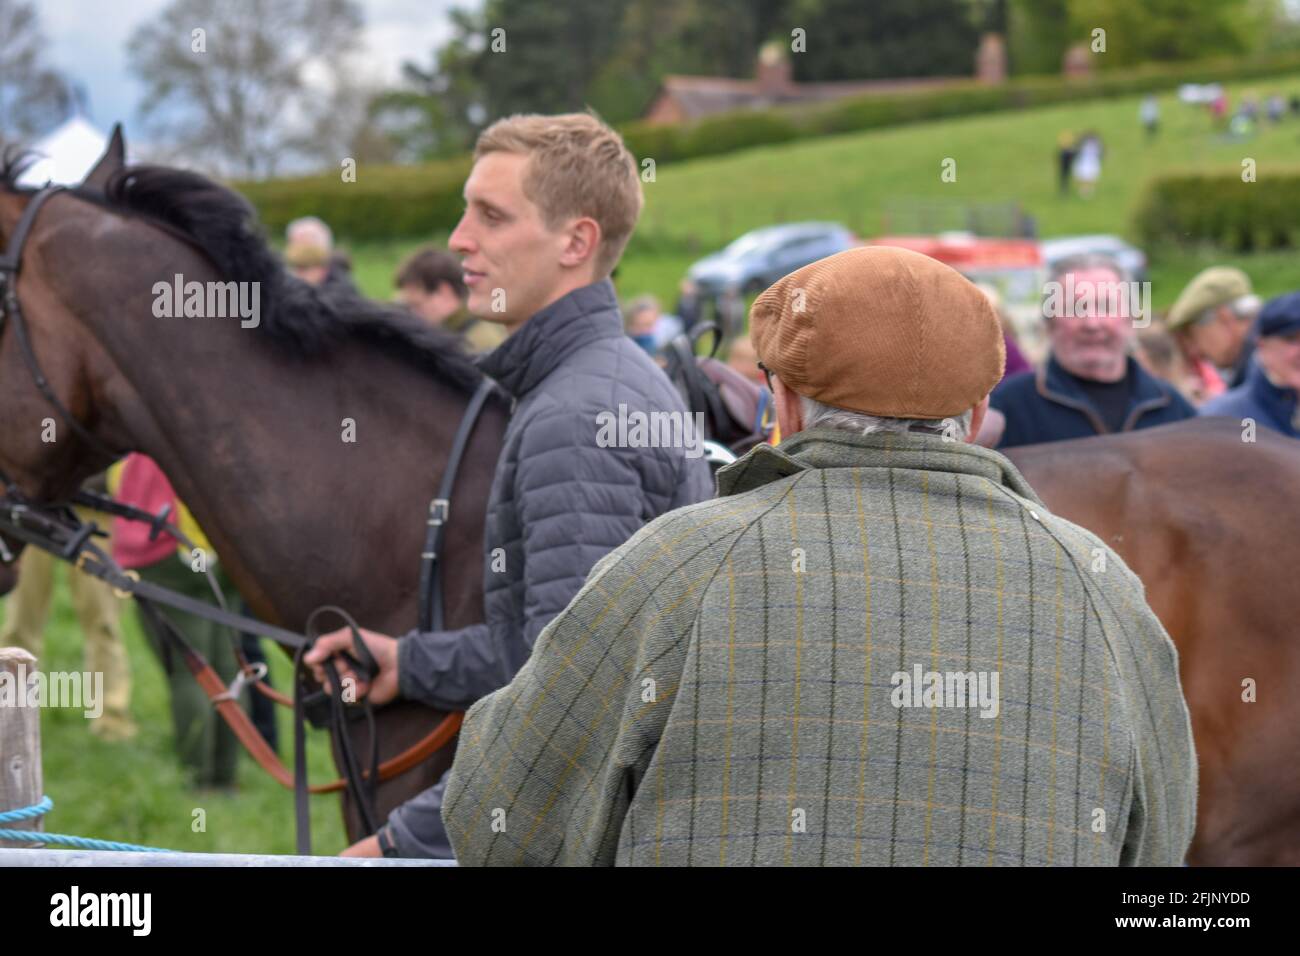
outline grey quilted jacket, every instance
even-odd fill
[[[480,368],[516,400],[494,478],[485,533],[485,623],[450,631],[407,634],[398,643],[401,695],[444,709],[462,709],[507,684],[527,659],[539,634],[578,592],[595,563],[660,514],[710,498],[714,489],[707,461],[685,447],[601,447],[602,417],[626,411],[686,413],[681,397],[663,372],[625,333],[613,285],[606,280],[573,291],[536,314],[497,349],[480,359]],[[442,783],[393,811],[388,830],[401,856],[451,856],[440,818]]]

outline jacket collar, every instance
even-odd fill
[[[537,312],[498,347],[478,360],[478,368],[516,398],[523,397],[543,380],[572,353],[598,339],[623,336],[623,327],[613,283],[605,279],[574,290]]]
[[[1247,374],[1246,387],[1251,398],[1279,423],[1290,429],[1292,434],[1300,433],[1300,412],[1296,389],[1280,387],[1269,381],[1259,363],[1254,363]]]
[[[939,435],[882,433],[862,435],[838,429],[814,428],[797,433],[777,446],[758,444],[742,458],[720,469],[716,474],[719,496],[739,494],[804,471],[827,468],[872,468],[917,470],[975,475],[990,480],[1035,503],[1043,504],[1013,464],[999,453],[967,443],[946,441]]]
[[[1226,380],[1229,388],[1235,388],[1245,384],[1249,377],[1250,371],[1256,363],[1252,361],[1256,343],[1252,337],[1248,337],[1242,346],[1241,354],[1229,374],[1221,376]]]
[[[1073,377],[1059,364],[1054,355],[1050,355],[1047,362],[1036,372],[1036,387],[1039,394],[1048,400],[1084,413],[1098,434],[1108,434],[1110,430],[1104,423],[1095,407]],[[1169,405],[1172,399],[1154,377],[1150,376],[1130,355],[1126,360],[1125,376],[1132,382],[1129,412],[1121,431],[1131,430],[1139,417],[1146,412]]]

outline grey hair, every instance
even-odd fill
[[[314,216],[307,216],[294,219],[286,226],[286,240],[296,232],[306,231],[314,235],[328,249],[333,249],[333,233],[329,226],[321,218]]]
[[[1067,274],[1081,272],[1093,269],[1105,269],[1114,273],[1119,282],[1133,282],[1133,275],[1113,257],[1107,254],[1090,252],[1076,254],[1065,257],[1053,264],[1049,271],[1048,282],[1057,282],[1063,279]]]
[[[1048,278],[1043,286],[1040,313],[1046,322],[1050,323],[1053,316],[1051,306],[1057,293],[1052,287],[1062,285],[1065,277],[1070,274],[1102,268],[1115,274],[1117,284],[1127,284],[1133,281],[1132,274],[1114,258],[1106,254],[1089,252],[1070,255],[1059,260],[1050,268]]]
[[[1206,322],[1214,317],[1221,308],[1228,307],[1238,320],[1244,320],[1252,318],[1260,310],[1261,302],[1258,296],[1250,293],[1225,303],[1207,308],[1201,312],[1191,324],[1196,325]]]
[[[829,406],[809,397],[800,395],[800,400],[805,428],[819,427],[849,431],[862,435],[884,432],[899,434],[913,432],[943,436],[953,441],[966,441],[970,434],[973,410],[968,410],[960,415],[937,420],[893,418],[870,415]]]

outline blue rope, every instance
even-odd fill
[[[17,822],[42,816],[49,812],[53,807],[53,802],[48,796],[44,796],[40,802],[36,805],[11,811],[0,812],[0,823],[6,823]]]
[[[75,847],[79,849],[136,852],[159,852],[168,853],[177,852],[172,850],[125,843],[34,831],[0,828],[0,841],[27,842],[38,842]],[[53,810],[53,801],[44,795],[38,804],[10,811],[0,812],[0,824],[14,823],[43,816]]]

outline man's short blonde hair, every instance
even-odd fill
[[[644,201],[635,159],[624,144],[620,135],[589,112],[555,115],[521,114],[503,118],[490,125],[478,138],[474,155],[476,160],[496,151],[529,156],[523,183],[524,195],[538,207],[548,229],[558,229],[568,218],[589,217],[600,226],[602,238],[594,259],[598,279],[607,277],[618,262],[640,216]]]

